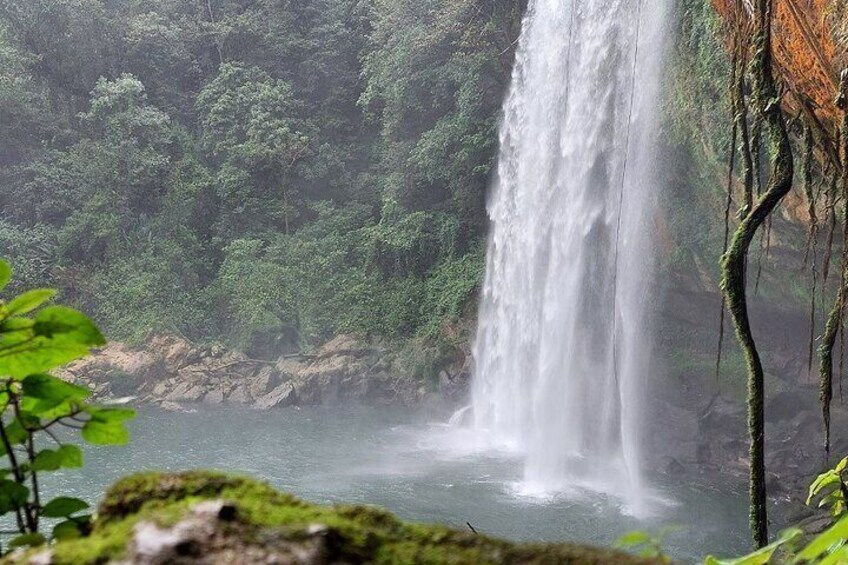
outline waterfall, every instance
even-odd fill
[[[486,273],[474,352],[475,370],[472,400],[475,427],[523,456],[525,490],[548,494],[586,485],[632,498],[640,493],[640,429],[643,388],[649,368],[651,345],[648,301],[651,297],[653,226],[658,189],[654,178],[656,128],[667,5],[666,0],[531,0],[525,18],[501,129],[497,176],[488,205],[491,227]]]

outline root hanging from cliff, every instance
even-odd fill
[[[812,378],[812,370],[815,347],[816,327],[816,314],[818,277],[817,264],[818,228],[817,206],[818,196],[813,187],[814,139],[811,127],[805,127],[804,136],[803,175],[804,190],[808,203],[808,214],[810,218],[810,223],[803,268],[810,267],[811,289],[810,316],[810,323],[808,349],[808,362],[807,366],[808,378]]]
[[[757,262],[757,271],[755,279],[754,291],[755,295],[759,293],[759,289],[762,276],[764,262],[764,258],[767,259],[770,255],[772,230],[773,228],[773,219],[771,214],[766,221],[766,228],[761,232],[760,247]]]
[[[736,113],[738,106],[737,96],[740,91],[745,91],[737,86],[737,80],[744,80],[744,63],[740,57],[739,34],[734,34],[730,87],[729,89],[731,105],[731,112],[734,117],[732,128],[728,160],[729,164],[726,191],[726,200],[724,214],[724,234],[723,253],[727,252],[729,243],[731,210],[733,201],[733,179],[735,171],[736,155],[736,146],[739,135],[739,118]],[[722,294],[717,352],[715,370],[717,393],[721,395],[720,382],[720,377],[725,331],[725,315],[727,303],[726,297]]]
[[[837,222],[836,213],[836,207],[839,199],[838,194],[838,177],[835,173],[831,179],[830,187],[826,194],[826,214],[828,229],[828,234],[825,246],[822,273],[822,281],[823,287],[822,291],[824,294],[829,277],[830,266],[833,250],[833,246]]]
[[[744,206],[739,212],[740,219],[751,212],[754,204],[754,154],[759,152],[759,146],[753,146],[748,124],[749,112],[745,89],[745,74],[744,70],[747,65],[747,50],[743,49],[741,59],[741,71],[737,76],[735,102],[736,100],[735,117],[739,130],[741,139],[740,151],[743,162],[743,174]]]
[[[841,195],[843,206],[843,236],[841,260],[841,276],[836,301],[829,315],[822,340],[820,372],[820,399],[824,428],[824,440],[825,456],[829,459],[831,443],[831,406],[833,399],[833,351],[837,333],[844,330],[844,322],[848,277],[848,102],[848,72],[843,72],[840,87],[840,108],[844,112],[839,139],[840,155],[840,173]]]
[[[753,539],[758,548],[768,544],[768,530],[766,498],[764,451],[764,369],[750,325],[747,302],[746,281],[747,257],[754,237],[790,190],[794,175],[794,166],[790,138],[780,104],[780,96],[773,75],[771,30],[772,0],[757,0],[754,12],[754,30],[751,47],[752,59],[751,70],[753,105],[766,128],[770,141],[771,173],[760,197],[744,214],[727,251],[722,259],[722,287],[733,321],[737,337],[745,357],[748,379],[748,427],[750,443],[750,474],[749,478],[750,520]]]

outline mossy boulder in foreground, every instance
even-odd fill
[[[133,564],[326,564],[335,563],[432,564],[542,563],[587,564],[646,564],[654,561],[636,558],[612,551],[568,544],[531,545],[511,543],[444,527],[404,523],[382,509],[358,506],[320,507],[279,492],[258,481],[229,475],[204,472],[189,472],[178,474],[145,473],[124,479],[109,490],[100,506],[92,535],[87,538],[64,541],[48,548],[41,548],[7,558],[4,563],[57,564],[95,564],[110,563]]]

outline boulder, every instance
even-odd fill
[[[165,335],[157,335],[148,340],[146,348],[148,351],[155,352],[161,359],[164,370],[169,373],[174,373],[185,367],[198,361],[203,357],[203,352],[196,348],[187,340],[177,336],[167,334]]]
[[[258,409],[265,410],[276,408],[283,408],[291,406],[295,404],[297,399],[295,392],[294,387],[291,383],[286,383],[279,386],[258,399],[257,399],[253,406]]]
[[[386,352],[374,345],[366,344],[351,336],[338,336],[319,350],[318,354],[312,359],[307,361],[291,378],[300,405],[335,405],[351,402],[366,404],[383,404],[396,403],[411,404],[421,399],[416,381],[411,378],[400,378],[390,371],[390,366],[386,361]]]
[[[247,385],[243,383],[239,384],[231,391],[227,397],[228,402],[238,404],[251,404],[253,400],[248,391]]]
[[[279,386],[283,379],[279,372],[273,367],[268,366],[263,368],[257,373],[249,379],[248,385],[248,393],[254,398],[259,398],[265,395]]]
[[[223,391],[219,388],[215,388],[206,394],[203,400],[204,403],[209,404],[217,405],[223,403],[224,399],[224,395]]]
[[[205,396],[206,390],[202,385],[195,380],[189,380],[179,384],[169,393],[165,396],[165,400],[176,402],[196,402]]]
[[[166,411],[171,412],[192,413],[197,412],[193,409],[190,409],[186,407],[179,403],[170,401],[164,401],[160,403],[160,408]]]

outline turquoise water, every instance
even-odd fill
[[[384,506],[406,520],[445,523],[463,529],[469,521],[479,532],[515,540],[550,541],[578,541],[608,545],[630,530],[658,531],[667,525],[679,528],[664,542],[669,554],[692,563],[709,553],[726,555],[743,553],[748,547],[747,516],[744,492],[726,486],[686,484],[653,485],[656,495],[650,516],[634,517],[616,499],[588,492],[575,491],[565,496],[541,499],[522,496],[516,491],[523,472],[517,459],[474,451],[455,430],[407,410],[380,408],[312,408],[261,412],[248,409],[216,408],[185,414],[143,409],[132,426],[132,444],[118,448],[86,448],[86,468],[64,472],[49,480],[46,489],[61,489],[92,502],[115,480],[131,471],[209,468],[246,473],[265,479],[277,487],[318,503],[365,503]]]

